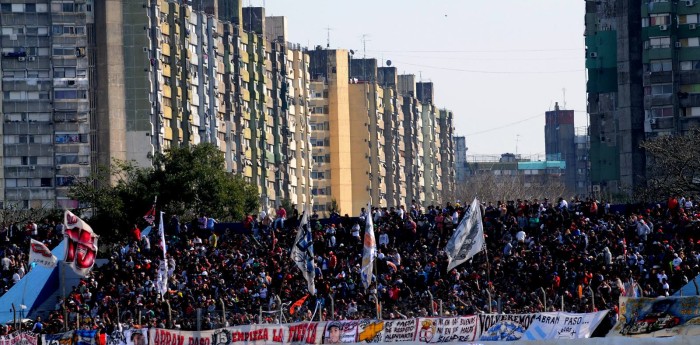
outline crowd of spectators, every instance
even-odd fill
[[[692,198],[674,197],[659,205],[628,205],[621,212],[595,200],[518,200],[481,204],[487,248],[467,262],[448,272],[445,247],[468,206],[460,203],[424,207],[416,203],[396,208],[374,208],[354,216],[334,214],[322,221],[315,212],[310,217],[316,260],[316,295],[308,298],[292,316],[288,305],[308,294],[307,284],[290,256],[301,216],[297,210],[263,212],[257,216],[247,215],[243,222],[246,231],[214,231],[213,223],[203,214],[190,222],[182,222],[174,215],[166,224],[168,292],[162,297],[157,290],[157,271],[163,263],[158,230],[145,236],[136,224],[123,241],[101,251],[109,260],[74,287],[67,299],[57,301],[55,309],[44,314],[43,332],[59,332],[66,318],[70,328],[83,327],[112,329],[116,323],[188,329],[210,329],[227,325],[308,320],[314,313],[325,320],[375,318],[379,308],[384,319],[439,315],[468,315],[478,313],[525,313],[563,309],[574,313],[610,309],[610,324],[616,317],[620,295],[669,296],[700,273],[700,209]],[[44,223],[37,232],[6,230],[1,254],[3,284],[8,288],[16,271],[26,272],[27,238],[35,237],[53,247],[61,238],[55,224]],[[378,248],[375,282],[365,291],[359,278],[366,216],[373,219]]]

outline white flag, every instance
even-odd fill
[[[309,293],[313,295],[315,294],[315,273],[314,258],[313,239],[308,220],[308,212],[304,212],[303,216],[298,228],[298,231],[294,245],[291,250],[291,258],[296,264],[301,271],[305,279],[307,280]]]
[[[449,241],[445,249],[448,257],[448,271],[468,260],[482,250],[484,246],[484,239],[482,217],[479,202],[475,197],[467,213],[459,224],[452,237]]]
[[[362,262],[361,273],[362,283],[366,290],[371,283],[373,275],[373,266],[376,255],[376,241],[375,239],[373,222],[371,212],[366,218],[366,225],[365,229]],[[369,203],[367,210],[371,210],[371,206]]]
[[[94,265],[98,248],[97,245],[99,235],[95,234],[88,224],[68,210],[64,211],[64,240],[67,241],[66,253],[64,261],[78,274],[85,278],[88,275]]]
[[[158,291],[162,294],[160,295],[164,297],[168,290],[168,268],[167,253],[167,249],[164,232],[165,232],[164,228],[163,217],[164,212],[160,212],[159,228],[158,228],[162,251],[163,251],[163,258],[159,266],[157,281],[157,285]]]
[[[57,263],[57,258],[52,253],[46,245],[41,242],[31,239],[30,247],[29,260],[29,264],[35,263],[44,267],[51,268],[56,267]]]

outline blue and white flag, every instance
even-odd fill
[[[366,222],[364,238],[364,243],[362,260],[361,273],[362,283],[366,290],[371,283],[373,275],[373,266],[376,255],[376,241],[375,239],[373,222],[371,214],[366,217]],[[371,205],[368,204],[368,210],[371,210]]]
[[[161,247],[163,252],[163,258],[159,266],[157,280],[157,287],[160,294],[164,297],[168,290],[168,271],[167,250],[164,231],[164,227],[163,216],[164,212],[160,212],[159,228],[158,228]]]
[[[291,258],[301,271],[303,276],[307,280],[309,293],[313,295],[315,294],[315,283],[314,285],[315,274],[313,241],[312,233],[308,221],[308,212],[304,212],[302,219],[299,225],[298,231],[294,245],[291,250]]]
[[[482,217],[479,202],[475,197],[463,219],[459,224],[452,237],[449,241],[445,249],[448,257],[448,271],[468,260],[482,250],[485,243],[484,238]]]

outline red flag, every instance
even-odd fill
[[[309,295],[310,294],[306,294],[305,296],[293,303],[291,307],[290,308],[290,314],[293,315],[295,314],[297,308],[301,307],[302,305],[308,297]]]
[[[153,224],[155,220],[156,211],[156,207],[155,202],[152,207],[144,216],[145,221],[150,225],[154,225]]]
[[[99,236],[95,234],[91,227],[81,219],[69,211],[64,211],[64,237],[67,247],[64,261],[78,274],[83,277],[86,277],[94,265],[98,249],[97,245]]]

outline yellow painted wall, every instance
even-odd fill
[[[350,139],[350,120],[348,90],[348,50],[343,50],[329,51],[329,64],[334,65],[337,73],[329,77],[329,122],[331,137],[330,145],[331,165],[331,195],[337,202],[342,213],[353,213],[353,198],[350,154],[354,151]]]
[[[367,84],[352,84],[350,87],[350,140],[353,148],[351,157],[352,167],[353,203],[353,215],[359,215],[362,207],[365,207],[370,200],[370,193],[368,189],[370,185],[370,178],[368,174],[371,171],[368,158],[370,151],[368,141],[370,139],[368,111],[368,103],[366,95],[369,89]]]

